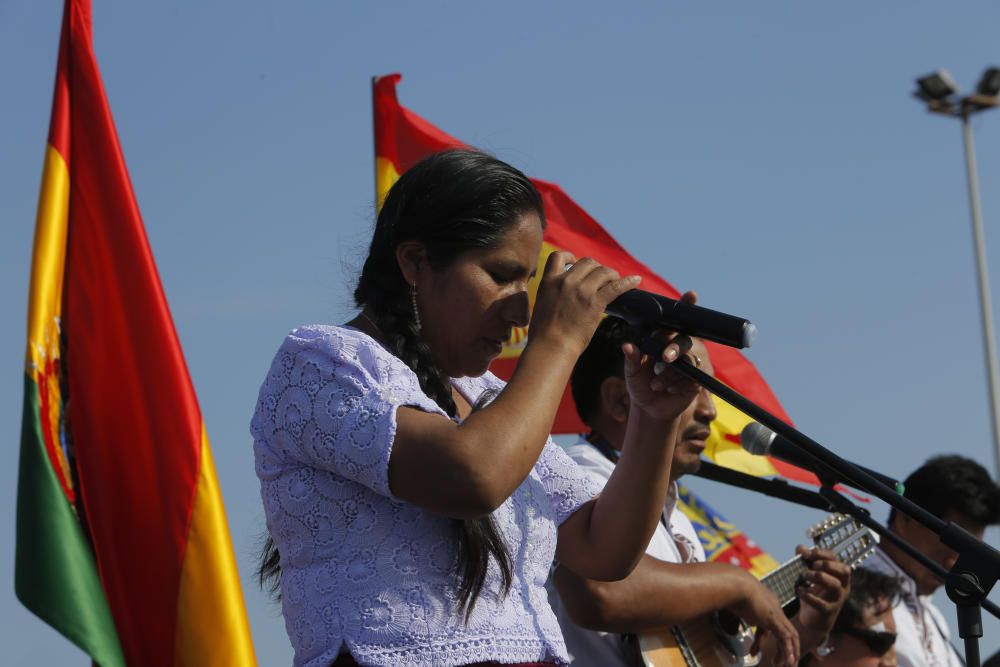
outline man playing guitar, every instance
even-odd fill
[[[798,548],[799,555],[808,566],[796,591],[801,602],[800,611],[788,620],[775,594],[743,569],[730,564],[705,562],[705,555],[693,526],[681,511],[675,511],[677,479],[697,469],[716,412],[712,397],[704,388],[681,418],[670,474],[672,491],[666,500],[663,518],[638,566],[626,579],[610,583],[581,579],[557,565],[548,585],[550,600],[561,625],[574,666],[607,666],[636,664],[635,636],[658,632],[726,609],[758,629],[751,653],[761,652],[762,664],[789,667],[797,664],[800,655],[821,644],[831,629],[849,589],[850,569],[827,550]],[[591,429],[590,435],[565,450],[596,480],[604,484],[614,468],[624,436],[628,409],[621,345],[630,339],[626,323],[610,316],[603,321],[573,371],[571,386],[580,416]],[[696,339],[690,355],[693,363],[709,374],[713,371],[705,346]],[[692,657],[687,664],[701,664]]]

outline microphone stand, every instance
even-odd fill
[[[1000,553],[954,523],[943,521],[811,439],[719,381],[696,368],[682,359],[672,364],[672,368],[710,390],[732,405],[799,446],[804,452],[816,460],[816,474],[828,474],[834,479],[840,479],[877,497],[920,523],[938,535],[941,541],[959,554],[958,560],[945,580],[946,592],[956,607],[960,637],[965,641],[967,667],[979,667],[980,663],[978,639],[983,635],[980,606],[1000,576]],[[648,337],[639,346],[645,352],[658,358],[664,346],[662,341]]]
[[[709,461],[702,460],[699,470],[690,474],[695,476],[724,484],[741,488],[773,497],[800,505],[829,512],[832,504],[819,493],[791,485],[783,479],[771,479],[761,478],[718,465]]]
[[[891,542],[942,580],[948,580],[949,572],[942,566],[925,555],[908,542],[872,518],[868,510],[857,505],[835,490],[828,481],[823,480],[819,495],[826,499],[833,510],[850,516],[876,533],[883,539]],[[985,598],[980,603],[982,607],[1000,620],[1000,607]]]
[[[882,538],[891,542],[943,580],[947,580],[948,572],[941,565],[929,558],[898,535],[872,518],[871,513],[866,509],[857,505],[836,490],[831,479],[821,480],[821,490],[817,492],[791,485],[783,479],[770,479],[753,476],[703,460],[699,470],[691,474],[701,478],[759,493],[804,506],[825,511],[835,511],[853,517],[858,523],[866,526]],[[1000,607],[985,598],[980,605],[1000,620]]]

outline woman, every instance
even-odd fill
[[[471,151],[451,151],[431,156],[404,174],[386,196],[355,294],[361,314],[345,326],[312,326],[294,330],[280,347],[263,386],[251,427],[268,528],[279,553],[263,564],[262,577],[279,575],[283,610],[297,665],[460,665],[486,663],[565,663],[568,657],[543,587],[553,558],[581,576],[607,580],[625,577],[641,556],[662,509],[669,475],[671,431],[698,388],[670,371],[658,376],[634,346],[626,346],[631,412],[625,447],[633,449],[601,494],[547,436],[575,360],[587,344],[608,302],[639,283],[587,259],[576,261],[568,252],[551,253],[539,284],[529,341],[507,386],[486,371],[514,327],[529,324],[528,282],[537,264],[544,225],[541,197],[523,173],[491,157]],[[691,342],[680,336],[665,347],[664,362],[685,354]]]

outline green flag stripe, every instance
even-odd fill
[[[17,504],[15,592],[25,606],[86,652],[102,667],[124,667],[125,663],[113,620],[100,582],[92,552],[74,511],[61,488],[45,450],[41,431],[37,387],[32,378],[25,376],[25,385]]]

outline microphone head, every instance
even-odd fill
[[[743,324],[742,339],[742,347],[747,348],[751,347],[755,341],[757,336],[757,329],[753,323],[748,321]]]
[[[769,454],[771,446],[776,434],[768,428],[757,422],[751,422],[742,431],[740,435],[740,442],[742,447],[751,454],[760,455],[765,455]]]

